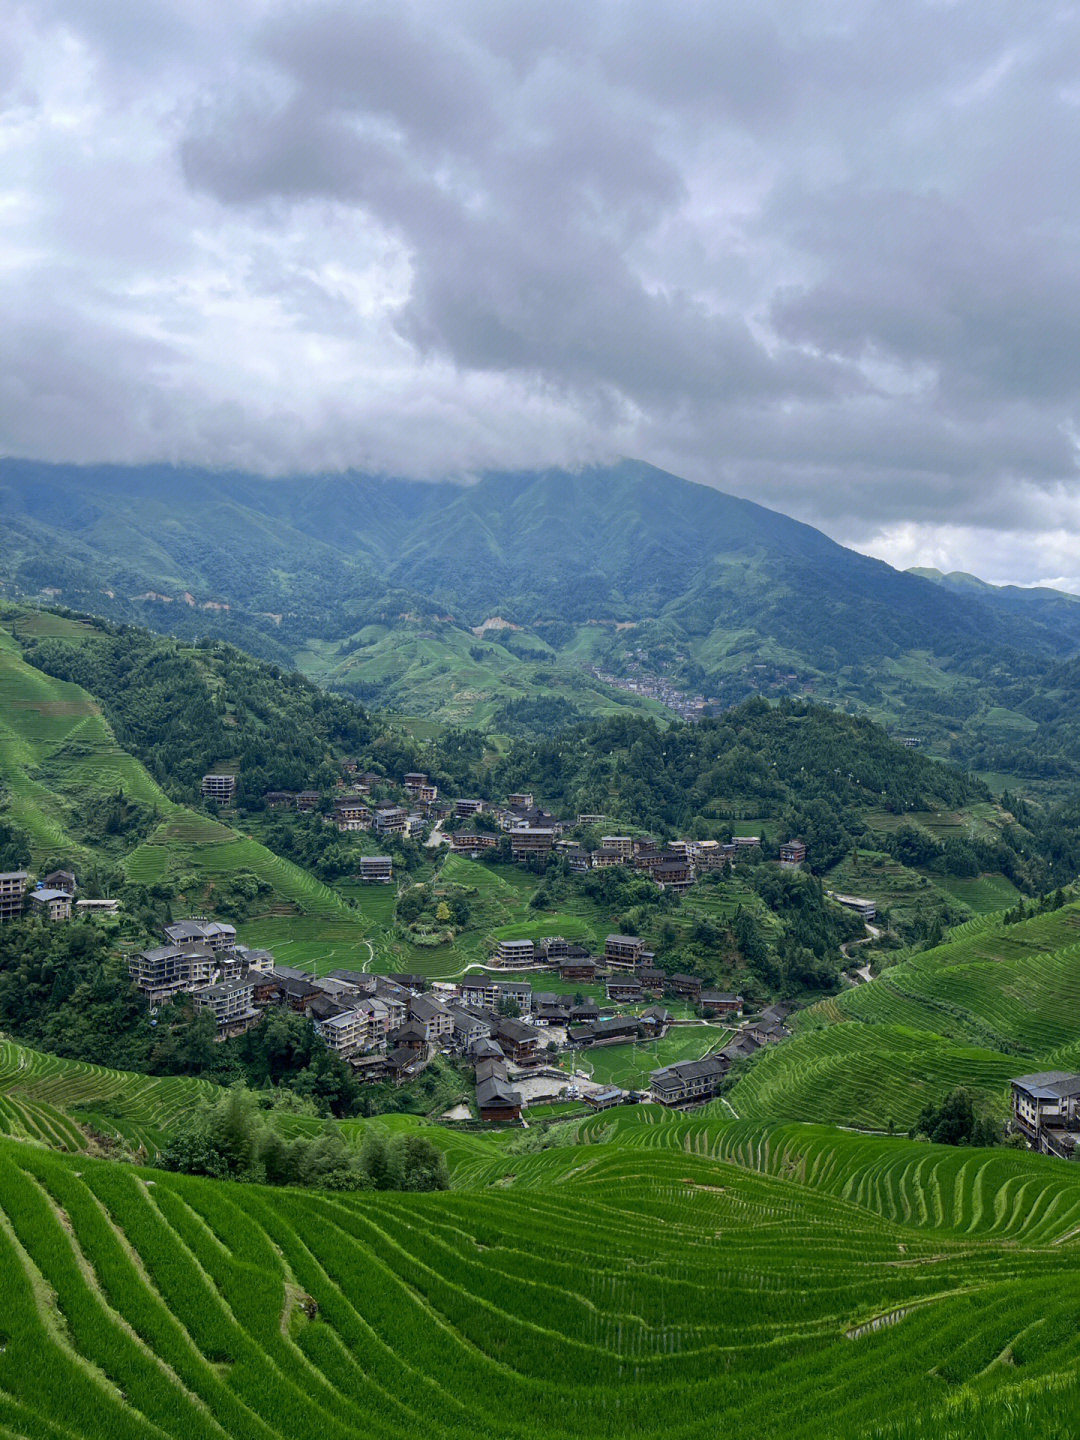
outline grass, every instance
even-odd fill
[[[266,1190],[147,1171],[0,1140],[0,1424],[9,1436],[284,1440],[365,1435],[375,1440],[572,1440],[740,1435],[872,1440],[891,1416],[910,1433],[983,1435],[994,1416],[1023,1418],[1029,1428],[993,1433],[1037,1435],[1078,1393],[1074,1229],[1080,1221],[1080,1174],[1034,1157],[870,1140],[813,1127],[762,1127],[675,1118],[645,1105],[555,1125],[539,1151],[515,1151],[513,1138],[444,1133],[456,1188],[442,1195],[334,1194]],[[417,1128],[403,1116],[391,1128]]]
[[[654,1070],[681,1061],[697,1059],[726,1043],[731,1032],[718,1026],[674,1026],[662,1038],[647,1042],[593,1046],[574,1054],[574,1061],[577,1069],[600,1083],[616,1085],[625,1089],[648,1089],[649,1074]],[[564,1068],[570,1068],[570,1059],[560,1056]]]

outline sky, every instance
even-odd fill
[[[969,570],[995,582],[1047,583],[1080,592],[1080,6],[1015,0],[753,0],[618,0],[392,0],[229,0],[0,0],[0,453],[76,462],[166,460],[279,474],[345,468],[454,480],[488,469],[575,466],[630,455],[787,512],[894,564]]]

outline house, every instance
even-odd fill
[[[128,970],[131,981],[154,1007],[168,1003],[179,993],[192,992],[209,986],[213,980],[216,967],[216,957],[207,949],[199,947],[168,945],[135,952],[128,958]]]
[[[449,1009],[441,1003],[426,996],[412,996],[408,1003],[408,1018],[423,1027],[425,1040],[435,1046],[451,1040],[454,1030],[453,1018]]]
[[[1073,1132],[1080,1131],[1080,1073],[1060,1071],[1046,1071],[1021,1076],[1010,1080],[1013,1123],[1032,1147],[1046,1153],[1072,1156]]]
[[[314,1028],[330,1049],[343,1059],[370,1049],[376,1044],[384,1041],[386,1036],[376,1033],[374,1025],[374,1014],[370,1002],[364,1001],[324,1020],[316,1020]]]
[[[703,987],[698,998],[698,1003],[704,1016],[730,1016],[738,1019],[743,1014],[743,1000],[741,995]]]
[[[669,889],[682,894],[689,889],[693,881],[693,872],[685,857],[666,856],[653,866],[650,871],[653,881],[662,888]]]
[[[715,870],[722,869],[728,858],[723,847],[715,840],[696,841],[692,848],[692,858],[697,870]]]
[[[646,835],[633,837],[632,848],[634,857],[645,856],[657,852],[658,846],[654,837]]]
[[[270,951],[263,948],[253,948],[237,945],[236,952],[240,957],[244,965],[248,970],[257,974],[269,975],[273,973],[274,967],[273,955]]]
[[[533,994],[531,985],[527,982],[517,982],[507,981],[497,983],[494,988],[496,992],[495,1001],[495,1008],[501,1003],[511,1002],[517,1005],[523,1013],[527,1012],[532,1008]]]
[[[482,851],[496,848],[498,844],[498,836],[492,833],[467,831],[454,832],[450,837],[451,851],[455,853],[474,855]]]
[[[673,994],[687,996],[695,1001],[699,1000],[702,989],[702,982],[700,978],[683,974],[677,973],[667,977],[666,988]]]
[[[645,991],[659,995],[663,993],[668,977],[666,972],[653,965],[643,965],[637,969],[637,974]]]
[[[531,827],[510,831],[511,854],[515,861],[525,860],[532,856],[545,857],[550,853],[556,832],[552,827]]]
[[[779,851],[779,864],[785,868],[800,868],[806,858],[806,845],[800,840],[792,840],[781,844]]]
[[[520,1121],[523,1103],[521,1093],[509,1083],[508,1073],[504,1061],[494,1057],[486,1057],[477,1061],[476,1074],[476,1101],[481,1120],[490,1123],[506,1123]]]
[[[22,915],[26,890],[29,876],[25,870],[7,872],[0,872],[0,923],[17,919]]]
[[[120,907],[119,900],[111,898],[84,898],[76,901],[74,907],[76,912],[80,915],[100,913],[116,913]]]
[[[194,998],[196,1010],[206,1010],[214,1015],[219,1036],[241,1033],[259,1018],[254,1003],[254,982],[248,977],[240,976],[196,991]]]
[[[637,1017],[645,1032],[651,1037],[662,1036],[672,1018],[670,1012],[662,1006],[657,1005],[647,1008]]]
[[[550,936],[542,938],[535,943],[539,954],[537,958],[549,963],[558,962],[570,956],[571,952],[571,945],[563,936]]]
[[[628,1093],[617,1087],[608,1086],[601,1089],[584,1093],[582,1097],[586,1104],[597,1111],[604,1110],[623,1103]]]
[[[384,884],[392,882],[392,858],[388,856],[363,856],[360,860],[359,872],[360,880],[365,883],[378,883]]]
[[[424,772],[407,772],[403,778],[403,788],[410,790],[416,789],[424,785],[428,782],[428,775]]]
[[[601,839],[601,849],[605,852],[616,854],[624,861],[628,861],[632,859],[634,852],[634,846],[633,837],[626,835],[603,835]]]
[[[466,819],[472,818],[484,810],[484,801],[477,798],[460,798],[454,801],[454,813],[456,817]]]
[[[373,822],[372,812],[366,803],[359,799],[343,799],[336,804],[331,821],[340,832],[345,833],[367,831],[371,829]]]
[[[407,1048],[420,1052],[427,1058],[432,1041],[429,1032],[428,1026],[418,1020],[410,1019],[391,1033],[389,1038],[394,1046]]]
[[[208,950],[215,954],[234,951],[236,944],[236,928],[229,923],[210,921],[202,917],[193,917],[187,920],[176,922],[164,927],[165,938],[172,944],[181,948],[191,947]]]
[[[592,984],[596,980],[597,962],[589,956],[576,956],[563,959],[559,964],[559,973],[561,981],[581,981]]]
[[[644,951],[644,943],[639,937],[614,934],[610,934],[605,938],[604,953],[604,961],[610,970],[633,971],[640,962]]]
[[[612,976],[606,983],[606,997],[614,1003],[636,1002],[641,999],[643,987],[642,982],[637,976],[627,975]]]
[[[717,1090],[730,1064],[721,1056],[710,1055],[696,1061],[680,1062],[650,1073],[650,1094],[653,1101],[666,1106],[682,1105],[701,1102],[712,1097]]]
[[[738,1059],[742,1059],[754,1054],[763,1046],[764,1042],[748,1030],[742,1030],[718,1052],[723,1057],[731,1063]]]
[[[491,965],[499,968],[510,969],[527,968],[533,964],[534,952],[534,942],[530,939],[499,940],[494,954],[491,958]]]
[[[376,809],[374,827],[377,834],[382,835],[405,835],[407,827],[407,815],[405,810],[398,806],[383,806]]]
[[[578,849],[568,853],[567,862],[572,873],[587,873],[592,867],[592,854]]]
[[[283,967],[276,967],[274,978],[279,988],[282,1002],[296,1013],[307,1015],[314,1000],[323,993],[305,975],[294,973],[286,974]]]
[[[72,905],[72,896],[65,890],[38,887],[30,893],[29,897],[32,913],[51,921],[65,921],[71,919]]]
[[[230,774],[212,773],[203,776],[201,784],[201,792],[203,797],[216,803],[228,805],[232,802],[235,796],[237,785],[236,777]]]
[[[598,1020],[600,1015],[599,1008],[595,1002],[586,1001],[581,1004],[573,1006],[570,1013],[570,1020],[572,1025],[580,1025],[589,1024]]]
[[[570,1023],[570,1003],[564,999],[555,1000],[533,1005],[531,1016],[534,1024],[543,1027],[557,1026],[564,1027]]]
[[[860,915],[864,922],[874,920],[876,916],[876,902],[872,899],[834,892],[827,890],[826,895],[840,905],[853,910]]]
[[[759,836],[734,836],[732,843],[736,851],[743,850],[743,851],[755,848],[760,848],[761,841]]]
[[[481,978],[463,979],[461,985],[461,1001],[466,1007],[494,1011],[497,1005],[499,990],[496,982],[486,977]]]
[[[281,791],[267,791],[264,795],[264,803],[267,809],[291,809],[295,802],[295,792]]]
[[[453,1041],[463,1049],[468,1049],[475,1041],[489,1037],[492,1023],[476,1012],[461,1006],[451,1005],[449,1009],[453,1024]]]
[[[589,857],[590,868],[595,869],[610,868],[627,864],[630,857],[617,850],[606,848],[602,848],[592,852]]]
[[[387,1055],[385,1066],[387,1075],[398,1085],[406,1083],[420,1074],[427,1064],[423,1053],[405,1046],[398,1046]]]
[[[501,1046],[489,1036],[482,1036],[471,1042],[468,1048],[469,1058],[473,1060],[474,1064],[486,1059],[496,1059],[501,1060],[505,1059]]]
[[[73,871],[62,869],[58,869],[46,875],[42,883],[47,888],[64,891],[73,897],[76,889],[76,877]]]
[[[641,1026],[636,1017],[623,1016],[597,1020],[591,1026],[593,1043],[622,1043],[640,1038]]]
[[[509,808],[527,811],[534,809],[534,799],[533,792],[514,792],[507,797],[506,803]]]
[[[312,789],[306,789],[299,792],[296,796],[296,810],[303,812],[312,812],[317,808],[321,797],[319,791]]]
[[[499,1017],[492,1028],[492,1038],[496,1040],[508,1058],[521,1065],[536,1062],[539,1058],[537,1048],[539,1036],[535,1028],[512,1019]]]
[[[581,827],[593,825],[600,825],[606,822],[606,816],[600,812],[580,812],[577,817],[577,825]]]
[[[403,991],[410,991],[420,994],[425,992],[428,987],[427,977],[419,974],[406,972],[398,972],[384,977],[386,981],[391,983]]]

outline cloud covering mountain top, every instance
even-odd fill
[[[636,0],[520,5],[479,0],[135,5],[127,0],[48,0],[0,7],[0,449],[45,459],[176,460],[279,472],[348,466],[433,478],[509,466],[570,465],[629,453],[787,511],[890,560],[1080,588],[1076,454],[1080,325],[1080,63],[1080,17],[1072,6],[950,3],[685,3],[662,10]]]

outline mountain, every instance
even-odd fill
[[[520,724],[536,701],[561,697],[568,720],[653,696],[674,703],[659,681],[724,705],[756,693],[805,693],[865,710],[966,763],[1014,775],[1028,774],[1031,733],[1042,728],[1041,767],[1051,758],[1054,776],[1073,773],[1076,679],[1071,661],[1080,647],[1080,602],[1051,592],[989,587],[965,579],[899,572],[783,515],[633,461],[572,473],[485,474],[473,484],[433,484],[353,474],[268,479],[162,467],[76,467],[0,461],[0,580],[11,594],[30,594],[186,636],[221,635],[264,657],[296,665],[330,687],[403,713],[489,725],[502,702],[515,701]]]

